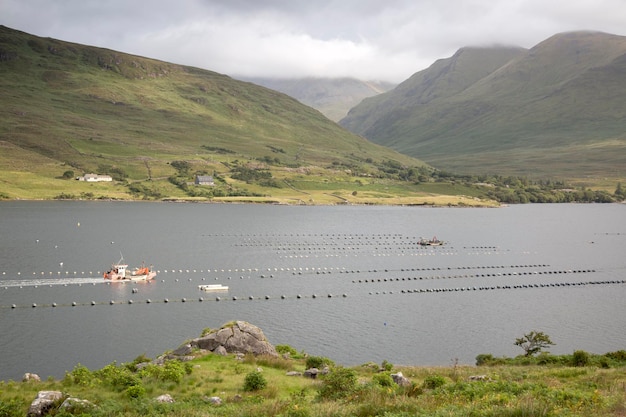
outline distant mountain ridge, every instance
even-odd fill
[[[626,37],[596,32],[570,32],[556,35],[527,50],[520,48],[463,48],[450,58],[437,61],[429,68],[417,73],[391,91],[365,100],[340,121],[341,125],[375,142],[419,158],[439,168],[460,172],[579,177],[584,176],[625,176],[626,142]]]
[[[394,88],[395,84],[383,81],[364,81],[349,77],[333,78],[316,78],[312,77],[287,79],[288,78],[273,78],[247,77],[242,79],[286,94],[313,108],[317,109],[330,119],[337,122],[346,116],[349,110],[358,104],[365,98],[373,96],[389,91]]]

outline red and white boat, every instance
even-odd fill
[[[112,265],[111,269],[103,273],[104,279],[115,281],[148,281],[153,279],[157,274],[153,271],[151,267],[146,267],[142,262],[142,266],[130,271],[128,269],[128,265],[124,263],[122,257],[118,263]]]

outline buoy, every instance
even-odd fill
[[[168,303],[169,301],[166,297],[164,300],[164,303]]]
[[[96,305],[95,301],[91,301],[91,305],[94,306]]]

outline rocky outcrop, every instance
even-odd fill
[[[55,405],[59,401],[63,398],[63,393],[59,391],[39,391],[37,397],[32,402],[29,408],[27,415],[29,417],[38,417],[46,415]]]
[[[411,382],[408,378],[404,377],[402,373],[399,372],[391,375],[392,378],[395,383],[400,386],[411,386]]]
[[[278,356],[275,348],[267,339],[260,328],[244,321],[237,321],[223,326],[219,329],[199,338],[193,339],[189,344],[192,348],[196,348],[221,353],[241,353],[246,354]]]
[[[39,375],[32,373],[27,373],[29,372],[25,373],[22,379],[23,382],[27,382],[31,381],[36,382],[40,382],[41,380],[39,376]]]

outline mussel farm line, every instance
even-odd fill
[[[271,295],[241,297],[237,296],[206,298],[202,297],[173,299],[165,298],[161,300],[154,300],[148,299],[136,301],[132,299],[124,300],[111,300],[107,302],[97,302],[93,301],[86,303],[73,302],[69,304],[58,304],[54,302],[40,305],[35,303],[28,305],[0,305],[0,309],[11,309],[28,308],[49,307],[53,308],[66,307],[94,306],[107,304],[111,306],[126,304],[130,305],[141,304],[147,305],[155,303],[165,304],[176,303],[205,302],[212,301],[216,302],[259,301],[268,302],[274,300],[299,299],[343,299],[348,298],[348,294],[344,293],[339,296],[329,293],[325,295],[314,294],[308,295],[289,295],[269,296]],[[403,289],[398,291],[369,291],[368,296],[384,295],[433,294],[457,292],[468,293],[480,291],[497,291],[528,289],[547,289],[610,285],[626,285],[626,280],[581,281],[504,285],[453,287]]]

